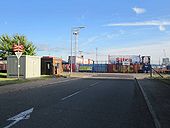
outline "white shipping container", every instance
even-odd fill
[[[69,56],[68,62],[71,63],[71,57],[72,59],[72,64],[83,64],[83,58],[82,57],[78,57],[72,56],[73,57]]]
[[[89,64],[88,61],[88,59],[84,59],[83,64]]]
[[[93,60],[89,59],[88,60],[88,64],[93,64],[95,62]]]
[[[20,70],[19,74],[21,78],[29,78],[40,77],[41,73],[41,64],[40,57],[36,56],[31,56],[25,55],[27,56],[23,55],[25,56],[21,56],[19,60],[19,64],[20,66],[19,70]],[[7,77],[12,78],[10,77],[14,78],[17,78],[18,76],[18,60],[16,56],[14,55],[12,56],[8,56],[7,61]]]
[[[141,61],[140,56],[136,55],[109,55],[108,58],[108,63],[111,64],[121,63],[125,61],[127,61],[131,63],[140,63]]]

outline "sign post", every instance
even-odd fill
[[[22,52],[18,52],[20,51],[14,53],[16,54],[18,61],[18,80],[19,78],[19,69],[20,67],[19,60],[22,54]]]
[[[18,81],[19,79],[19,74],[20,70],[19,69],[20,67],[19,60],[21,56],[24,49],[23,45],[20,45],[18,40],[18,45],[14,44],[13,47],[13,51],[14,51],[18,61],[18,67],[17,65],[18,73]]]

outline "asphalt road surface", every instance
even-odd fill
[[[54,84],[47,86],[35,88],[19,91],[12,92],[10,93],[0,94],[0,128],[154,128],[154,124],[148,109],[145,101],[138,88],[134,79],[96,79],[81,79]]]

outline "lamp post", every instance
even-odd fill
[[[85,26],[80,26],[78,27],[73,27],[71,30],[71,50],[70,63],[70,76],[72,73],[72,58],[73,60],[72,53],[73,50],[72,49],[72,36],[74,33],[75,39],[75,59],[76,61],[77,53],[76,55],[77,51],[78,39],[79,30],[85,28]],[[76,63],[76,62],[75,61],[75,63]]]

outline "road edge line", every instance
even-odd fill
[[[136,78],[134,78],[136,82],[140,89],[140,91],[141,91],[144,98],[147,106],[152,117],[154,122],[155,127],[157,128],[161,128],[160,122],[159,121],[154,110],[153,109],[153,108],[147,96],[142,87]]]

